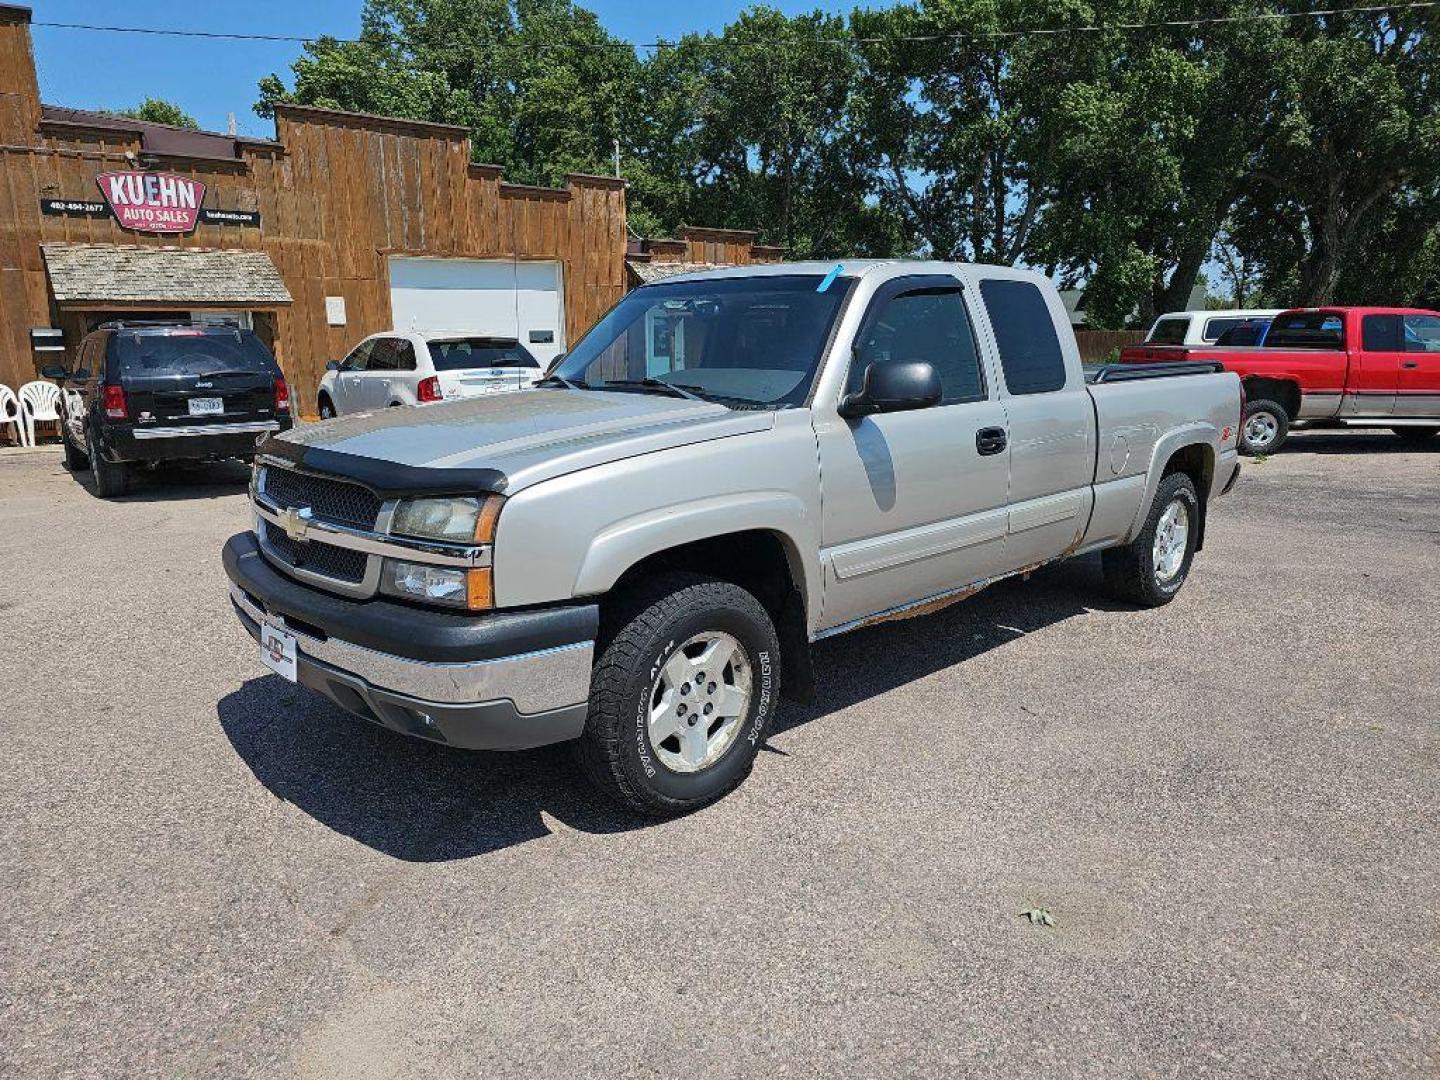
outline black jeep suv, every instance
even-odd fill
[[[252,331],[231,326],[199,323],[112,323],[104,323],[84,338],[76,354],[75,371],[50,366],[42,374],[61,384],[61,430],[67,469],[93,468],[97,493],[106,498],[125,493],[132,467],[171,461],[253,457],[257,439],[292,427],[288,388],[274,357]]]

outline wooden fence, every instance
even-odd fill
[[[1115,331],[1076,329],[1076,336],[1082,360],[1086,363],[1102,363],[1111,350],[1138,343],[1144,339],[1144,332],[1139,330],[1121,330]]]

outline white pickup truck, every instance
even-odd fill
[[[366,413],[277,434],[259,448],[252,491],[255,530],[232,537],[223,552],[235,609],[268,666],[375,723],[457,747],[510,749],[574,739],[581,767],[606,790],[642,813],[676,813],[721,797],[748,775],[782,692],[802,699],[813,691],[810,643],[875,621],[922,613],[1047,562],[1100,550],[1108,586],[1137,605],[1163,605],[1178,593],[1203,542],[1210,504],[1236,482],[1240,381],[1212,364],[1130,365],[1084,370],[1058,294],[1044,277],[1003,267],[936,263],[871,262],[747,267],[681,276],[629,292],[533,392]]]

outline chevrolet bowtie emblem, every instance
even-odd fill
[[[280,512],[280,520],[286,534],[293,542],[308,542],[308,524],[312,517],[312,511],[309,506],[286,508]]]

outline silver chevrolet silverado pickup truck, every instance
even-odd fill
[[[414,409],[388,409],[295,429],[267,440],[257,458],[252,488],[254,531],[234,536],[223,550],[231,597],[266,666],[393,730],[462,748],[512,749],[574,739],[580,766],[605,789],[636,810],[664,815],[722,797],[747,776],[782,692],[803,699],[813,691],[810,643],[880,620],[921,613],[1044,563],[1099,550],[1108,587],[1137,605],[1163,605],[1178,593],[1203,542],[1210,503],[1236,483],[1239,379],[1205,364],[1083,368],[1059,295],[1043,276],[1001,267],[922,262],[748,266],[679,276],[629,292],[533,390]]]

